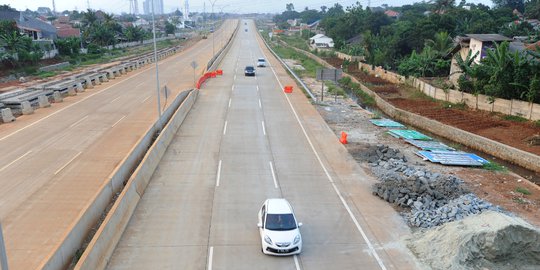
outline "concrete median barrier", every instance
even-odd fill
[[[146,146],[143,142],[153,137],[160,125],[165,125],[158,137],[148,150],[146,154],[129,179],[126,185],[115,202],[113,206],[75,267],[75,269],[104,269],[118,242],[148,184],[150,179],[158,165],[168,146],[197,98],[198,90],[184,92],[184,98],[180,97],[184,101],[178,106],[170,106],[178,108],[176,111],[169,111],[172,116],[166,126],[162,119],[168,119],[165,113],[162,118],[147,133],[139,145]],[[138,155],[138,151],[147,147],[135,147],[141,149],[135,149],[132,151],[134,155]],[[114,182],[121,184],[119,181],[111,181],[111,189]],[[120,173],[121,168],[116,172]]]

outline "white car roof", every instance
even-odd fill
[[[292,213],[292,209],[289,203],[286,199],[278,198],[274,198],[272,199],[268,199],[266,204],[267,206],[267,213],[272,214],[285,214]]]

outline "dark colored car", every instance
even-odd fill
[[[244,72],[245,76],[255,76],[255,68],[252,66],[246,66]]]

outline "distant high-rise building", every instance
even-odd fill
[[[164,13],[163,6],[163,0],[153,0],[154,8],[154,13],[157,14],[162,14]],[[143,3],[143,8],[144,14],[146,14],[148,15],[152,13],[152,0],[144,0]]]
[[[138,0],[128,0],[130,3],[130,7],[129,14],[135,14],[133,15],[139,14],[138,7]]]
[[[188,0],[185,0],[184,15],[183,13],[184,20],[189,20],[189,7]]]

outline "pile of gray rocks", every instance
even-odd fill
[[[410,208],[411,212],[404,214],[407,222],[410,226],[428,228],[464,218],[469,215],[480,213],[488,209],[497,210],[494,206],[482,200],[467,190],[461,179],[452,175],[434,173],[426,169],[409,165],[405,156],[397,150],[384,145],[375,145],[366,151],[368,164],[370,163],[373,171],[380,181],[372,186],[372,193],[387,201],[403,208]]]

